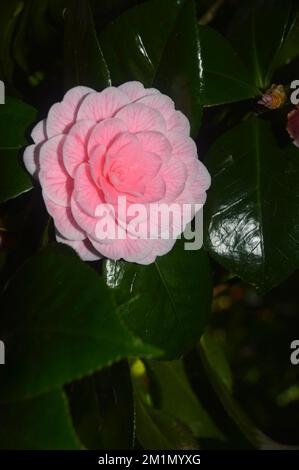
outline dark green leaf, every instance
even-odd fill
[[[142,2],[144,0],[101,0],[100,2],[97,0],[90,0],[90,2],[97,30],[101,30],[105,26],[123,13],[130,8],[131,8]]]
[[[80,260],[70,248],[60,244],[51,246],[26,262],[9,283],[1,299],[1,329],[0,336],[6,346],[7,365],[0,369],[0,401],[7,401],[31,397],[70,382],[123,357],[137,355],[155,354],[156,350],[145,345],[126,330],[115,314],[109,293],[102,280],[93,270]]]
[[[144,449],[149,450],[194,450],[198,448],[198,443],[194,438],[189,429],[179,421],[172,416],[150,407],[143,403],[142,399],[136,393],[136,435],[137,439]]]
[[[148,343],[157,346],[163,350],[166,358],[175,358],[180,356],[194,345],[202,333],[209,317],[211,298],[211,278],[208,258],[203,249],[196,251],[183,251],[183,240],[177,242],[173,250],[167,255],[158,258],[155,263],[147,266],[109,260],[105,262],[104,268],[107,284],[111,288],[123,319],[130,329]]]
[[[154,86],[173,98],[177,108],[186,114],[191,121],[194,135],[198,130],[201,113],[200,100],[200,71],[198,51],[197,25],[193,0],[154,0],[142,4],[126,12],[106,28],[99,36],[105,59],[108,65],[113,83],[118,84],[131,80],[140,80],[146,87]]]
[[[206,331],[201,339],[201,343],[205,350],[209,352],[209,359],[213,366],[213,367],[219,378],[230,392],[232,393],[233,389],[233,380],[231,371],[230,366],[222,348],[218,341],[214,337],[211,332]]]
[[[263,290],[268,290],[288,276],[299,264],[299,211],[298,196],[299,174],[299,151],[291,144],[284,150],[279,148],[274,138],[269,124],[259,119],[250,119],[221,136],[209,150],[206,161],[212,177],[212,186],[209,192],[205,213],[205,246],[219,263],[223,265],[230,271]]]
[[[20,16],[24,7],[24,3],[19,0],[13,0],[9,2],[2,2],[1,6],[0,25],[0,78],[5,81],[6,84],[11,82],[14,66],[13,59],[11,53],[11,44],[14,32]]]
[[[5,201],[29,190],[32,188],[32,181],[29,175],[23,166],[22,161],[22,152],[21,150],[25,143],[25,139],[24,135],[29,126],[34,120],[36,116],[35,110],[30,106],[14,98],[7,98],[6,103],[0,106],[0,202]]]
[[[39,397],[10,404],[0,405],[0,448],[4,450],[10,450],[14,449],[19,450],[76,450],[80,449],[80,444],[73,429],[65,395],[61,390],[55,390]]]
[[[225,410],[240,432],[245,438],[254,448],[262,450],[285,450],[294,448],[298,449],[298,446],[289,446],[278,443],[274,441],[259,430],[243,410],[234,398],[232,393],[227,387],[221,376],[221,371],[218,364],[215,361],[214,351],[219,348],[219,344],[215,344],[215,340],[209,333],[205,333],[202,337],[200,347],[201,359],[207,375],[207,377]],[[222,362],[226,362],[226,358],[222,358]]]
[[[299,34],[299,12],[295,12],[293,16],[291,13],[290,17],[291,21],[290,26],[284,36],[284,39],[280,47],[277,51],[272,63],[270,72],[274,71],[277,68],[282,65],[288,64],[290,62],[299,55],[299,40],[298,42]]]
[[[249,73],[248,78],[251,82],[255,83],[257,87],[262,88],[269,86],[276,56],[282,48],[288,31],[292,4],[292,0],[247,0],[242,2],[236,13],[231,30],[230,38],[235,48],[246,65]]]
[[[68,388],[68,393],[73,421],[78,435],[82,443],[89,449],[122,449],[127,450],[132,448],[134,441],[134,434],[135,430],[134,421],[134,410],[133,393],[130,372],[127,362],[122,361],[79,381],[72,383]]]
[[[155,406],[164,412],[174,416],[187,426],[197,438],[208,438],[223,439],[223,435],[217,428],[206,411],[196,397],[189,383],[181,360],[171,362],[153,361],[147,361],[148,366],[152,380],[154,380],[155,390],[157,399],[156,400]]]
[[[65,59],[64,63],[65,69],[65,84],[67,89],[73,86],[78,85],[90,86],[99,90],[111,85],[110,74],[98,41],[90,7],[88,0],[83,2],[80,0],[71,0],[66,11],[65,28]]]
[[[248,73],[240,59],[234,51],[228,41],[215,30],[207,26],[199,25],[199,49],[201,68],[201,96],[200,100],[203,105],[214,105],[238,101],[252,98],[258,95],[259,91],[253,84],[249,82]]]

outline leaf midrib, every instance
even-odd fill
[[[163,273],[157,261],[155,261],[155,266],[157,270],[163,286],[166,292],[173,310],[177,321],[180,322],[180,318],[179,313],[177,309],[175,301],[171,292],[168,286],[167,282]]]

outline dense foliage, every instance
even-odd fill
[[[27,0],[12,0],[0,4],[0,78],[5,84],[6,101],[0,108],[0,243],[1,292],[0,338],[5,344],[6,364],[0,366],[0,447],[4,449],[129,449],[266,448],[299,443],[297,420],[299,409],[298,368],[290,363],[290,343],[299,336],[298,301],[299,223],[299,152],[287,134],[287,114],[295,107],[289,100],[291,82],[299,78],[299,13],[297,1],[287,0],[145,0]],[[42,202],[41,191],[22,165],[22,153],[34,124],[45,116],[52,103],[60,100],[67,89],[78,84],[100,89],[135,79],[170,96],[190,120],[199,155],[211,172],[212,182],[204,212],[204,247],[198,251],[185,251],[180,241],[172,251],[149,266],[110,260],[83,263],[71,248],[55,243],[53,224]],[[283,84],[287,99],[274,110],[257,103],[273,84]]]

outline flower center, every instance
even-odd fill
[[[128,169],[121,165],[117,162],[114,162],[111,166],[109,173],[109,178],[112,184],[117,185],[125,182],[127,178],[128,174]]]

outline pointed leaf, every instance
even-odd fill
[[[223,439],[223,435],[217,428],[195,395],[190,385],[181,360],[169,362],[148,360],[147,364],[150,374],[155,386],[156,398],[155,406],[159,409],[174,416],[187,426],[197,438],[206,438]]]
[[[97,36],[90,6],[89,1],[70,0],[66,11],[65,28],[65,84],[67,89],[77,85],[89,86],[98,90],[111,85],[110,73],[104,58]]]
[[[198,443],[188,428],[184,426],[181,422],[170,415],[161,411],[156,410],[146,405],[136,393],[136,436],[139,442],[145,450],[194,450],[198,448]]]
[[[6,346],[6,366],[0,369],[0,401],[10,401],[34,396],[72,381],[126,356],[155,354],[156,350],[145,345],[138,339],[132,336],[120,322],[114,311],[110,296],[101,278],[75,255],[74,251],[63,244],[50,246],[26,262],[8,284],[0,300],[2,309],[0,335]]]
[[[283,1],[277,0],[246,0],[240,4],[233,21],[230,34],[230,39],[233,45],[246,65],[249,73],[248,78],[251,81],[259,88],[264,88],[270,85],[271,77],[276,56],[283,47],[284,42],[287,36],[292,18],[292,0],[287,0]]]
[[[178,357],[191,348],[196,342],[202,333],[207,322],[210,311],[211,297],[211,278],[209,264],[206,254],[203,249],[196,251],[184,251],[183,241],[179,241],[170,253],[157,259],[155,263],[147,266],[119,261],[106,261],[104,265],[104,272],[107,284],[111,289],[123,320],[131,330],[145,341],[162,349],[165,353],[165,357],[170,358]]]
[[[72,427],[71,419],[68,411],[66,398],[62,390],[55,390],[35,398],[9,404],[4,404],[0,405],[0,448],[4,450],[79,450],[81,446]]]
[[[212,186],[209,192],[206,206],[204,227],[205,235],[205,246],[220,264],[246,281],[264,290],[268,290],[291,274],[299,265],[299,211],[298,196],[299,174],[299,151],[292,143],[284,150],[278,147],[269,124],[259,119],[250,119],[222,135],[209,150],[206,161],[212,177]]]
[[[186,114],[191,121],[193,133],[197,133],[201,116],[200,95],[199,66],[197,28],[194,4],[192,0],[154,0],[142,4],[127,11],[108,26],[99,36],[100,43],[114,84],[119,84],[131,80],[138,80],[148,87],[154,86],[173,98],[177,108]]]
[[[199,25],[199,49],[201,68],[201,104],[208,106],[238,101],[255,97],[259,94],[259,90],[255,86],[253,82],[251,83],[248,77],[248,73],[244,65],[227,40],[223,37],[215,30],[207,26]]]
[[[89,449],[110,449],[127,450],[133,448],[135,429],[135,425],[133,393],[129,367],[126,361],[121,361],[79,381],[73,382],[68,388],[68,394],[72,416],[76,430],[81,442]]]

